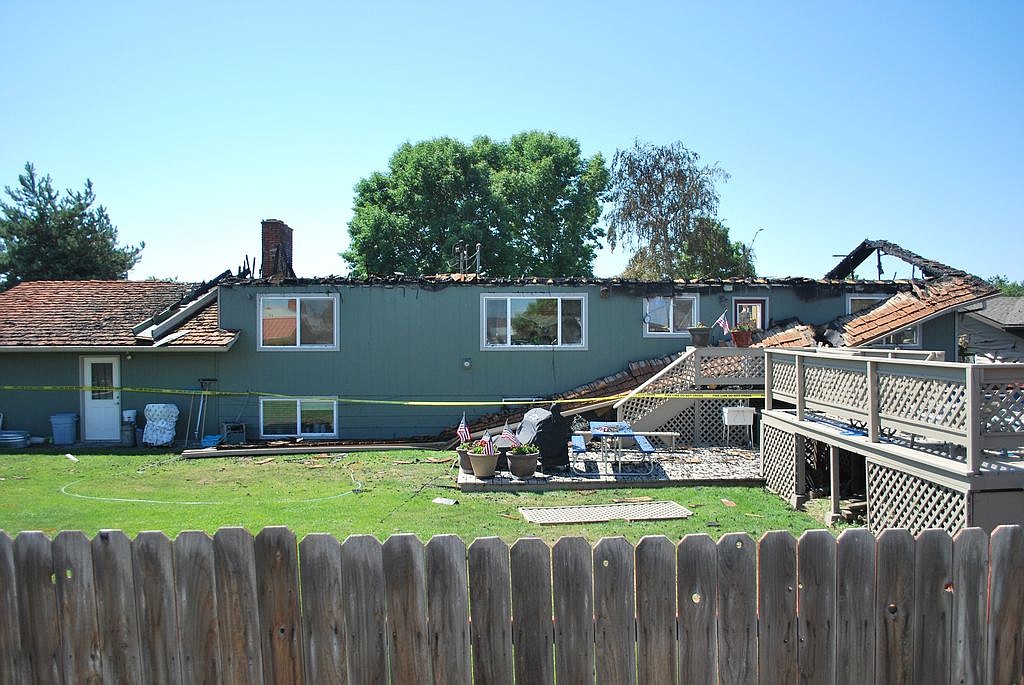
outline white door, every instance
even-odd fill
[[[120,400],[120,393],[116,388],[120,387],[119,364],[119,357],[83,357],[83,364],[82,419],[82,440],[120,440],[120,423],[121,419]]]

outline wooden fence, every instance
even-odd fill
[[[768,532],[757,543],[745,534],[687,536],[677,544],[664,537],[646,537],[635,546],[621,538],[603,539],[593,547],[583,538],[563,538],[552,546],[531,537],[508,546],[498,538],[480,538],[467,547],[457,536],[437,536],[424,545],[414,535],[395,535],[382,544],[372,536],[351,536],[342,543],[325,533],[306,536],[299,544],[289,529],[273,526],[254,536],[238,528],[182,533],[173,542],[161,533],[140,533],[133,541],[118,531],[103,531],[91,540],[81,533],[0,535],[0,682],[263,683],[654,683],[993,683],[1021,683],[1024,658],[1024,529],[1004,526],[991,534],[967,528],[951,539],[945,531],[885,531],[877,539],[864,530],[808,532],[796,540],[787,532]]]

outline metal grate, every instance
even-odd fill
[[[544,525],[604,522],[618,519],[630,521],[637,520],[659,520],[682,519],[693,515],[692,511],[671,500],[639,503],[622,503],[565,507],[529,507],[519,508],[520,512],[527,522]]]
[[[763,426],[762,453],[763,474],[766,488],[787,500],[796,494],[795,443],[795,435],[771,426]]]
[[[967,494],[925,479],[875,463],[869,460],[867,464],[868,514],[868,528],[876,533],[886,528],[906,528],[915,534],[925,529],[941,528],[953,535],[967,524]]]

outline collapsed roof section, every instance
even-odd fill
[[[875,251],[879,260],[879,278],[881,278],[880,258],[884,255],[893,256],[920,270],[924,278],[931,278],[947,276],[960,276],[967,275],[964,271],[953,268],[939,262],[925,258],[888,241],[866,239],[845,257],[830,271],[823,277],[827,279],[841,279],[851,277],[855,269],[863,263]]]

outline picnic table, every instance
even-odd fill
[[[637,475],[651,475],[655,467],[655,462],[653,457],[655,450],[649,439],[651,437],[670,438],[674,448],[677,433],[661,431],[635,431],[627,421],[590,421],[588,431],[576,431],[573,435],[582,436],[589,436],[599,440],[601,460],[606,464],[610,463],[613,454],[616,469],[621,469],[624,440],[631,440],[636,445],[636,452],[641,458],[639,463],[648,465],[648,470]]]

